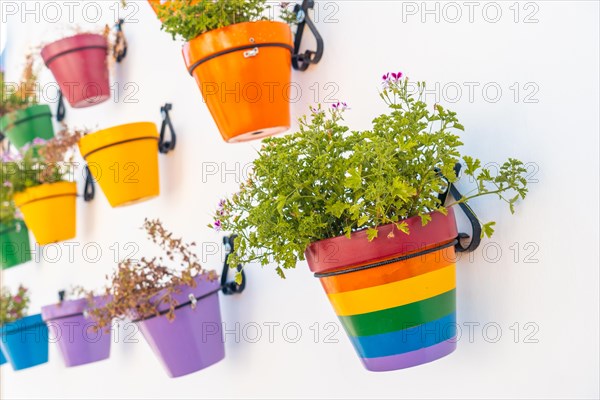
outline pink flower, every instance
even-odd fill
[[[6,152],[1,155],[1,161],[4,162],[11,162],[15,160],[13,156],[10,153]]]
[[[225,207],[226,203],[226,200],[224,199],[220,199],[218,205],[218,209],[221,210]]]
[[[46,140],[45,140],[41,138],[36,138],[33,140],[33,144],[36,145],[42,145],[46,144]]]
[[[13,299],[15,303],[21,303],[23,299],[21,298],[23,297],[16,295],[18,296],[13,297],[15,298]]]
[[[388,72],[382,76],[382,81],[383,79],[382,85],[385,89],[389,88],[390,85],[399,82],[403,76],[403,72]]]
[[[7,180],[8,181],[3,182],[3,186],[9,188],[13,187],[12,186],[12,183],[11,182]]]
[[[332,104],[332,108],[335,110],[344,111],[349,109],[348,105],[344,102],[339,102]]]
[[[213,225],[215,231],[220,232],[222,229],[222,222],[220,220],[216,220]]]

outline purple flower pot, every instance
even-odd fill
[[[83,314],[89,307],[87,299],[83,298],[42,307],[42,317],[48,326],[51,338],[58,343],[61,352],[66,366],[73,367],[106,359],[110,356],[111,334],[103,329],[95,330],[95,323]],[[104,297],[94,297],[95,306],[100,306],[106,301]]]
[[[210,281],[204,276],[195,277],[197,284],[195,288],[188,286],[178,286],[178,292],[172,296],[180,304],[175,312],[175,319],[170,321],[163,315],[137,321],[139,327],[145,338],[156,355],[162,362],[170,377],[177,377],[189,374],[203,369],[214,364],[223,359],[225,355],[218,293],[221,285],[218,280]],[[198,299],[195,305],[189,302],[192,297]],[[168,306],[162,304],[160,311],[168,310]],[[161,296],[162,292],[156,296]]]

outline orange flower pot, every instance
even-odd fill
[[[256,139],[277,134],[290,128],[291,57],[293,52],[293,40],[290,28],[285,22],[257,21],[236,24],[202,34],[184,45],[183,54],[188,70],[195,79],[224,140],[228,142],[238,142]]]

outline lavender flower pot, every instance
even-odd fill
[[[187,286],[179,286],[177,291],[181,291],[173,295],[179,305],[175,312],[175,319],[170,321],[163,315],[137,321],[138,326],[155,354],[161,361],[170,377],[177,377],[185,375],[201,370],[214,364],[223,359],[225,355],[218,292],[220,288],[219,280],[209,281],[206,276],[199,276],[195,278],[197,284],[195,288]],[[195,305],[190,302],[191,297],[198,299]],[[168,311],[168,306],[161,306],[160,311]],[[162,292],[156,296],[161,296]]]
[[[103,329],[95,331],[96,324],[86,317],[85,312],[89,307],[88,300],[84,298],[42,307],[42,317],[48,326],[51,336],[57,343],[62,354],[66,367],[72,367],[95,362],[106,359],[110,356],[111,334]],[[106,302],[106,297],[94,297],[94,306],[100,306]]]

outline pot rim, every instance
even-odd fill
[[[41,51],[41,55],[47,67],[55,60],[66,54],[80,50],[91,49],[104,49],[107,53],[108,49],[108,41],[103,35],[94,33],[81,33],[63,38],[48,44],[43,47]]]
[[[10,322],[0,326],[0,334],[2,336],[19,332],[23,330],[28,329],[39,326],[46,326],[42,318],[41,314],[34,314],[22,318],[12,322]]]
[[[293,40],[291,29],[287,23],[278,21],[251,21],[233,24],[203,33],[185,43],[182,47],[184,58],[188,71],[191,75],[193,71],[198,65],[199,61],[205,60],[236,51],[240,51],[246,48],[250,48],[263,46],[267,44],[277,44],[283,47],[288,47],[293,53]],[[237,31],[263,30],[272,37],[268,39],[261,37],[250,37],[248,42],[235,41],[240,43],[232,44],[228,41],[223,41],[218,37],[228,36]],[[192,59],[191,49],[192,45],[200,50],[198,54],[194,54]],[[276,30],[277,25],[281,31]],[[256,32],[247,32],[253,34]],[[285,30],[281,29],[285,26]]]
[[[87,297],[69,300],[49,305],[43,306],[41,312],[42,317],[45,322],[83,315],[84,311],[90,308]],[[109,299],[106,295],[98,295],[93,297],[94,307],[99,307]]]
[[[47,116],[51,118],[52,114],[51,110],[48,104],[35,104],[28,107],[10,112],[6,114],[0,118],[0,130],[5,130],[10,129],[15,126],[30,119]]]
[[[75,182],[65,181],[59,181],[61,182],[46,183],[28,188],[22,192],[14,194],[14,202],[17,207],[21,207],[30,203],[54,197],[71,196],[75,197],[77,194],[77,187]]]
[[[110,147],[131,141],[147,139],[158,140],[160,136],[156,125],[153,122],[145,121],[143,122],[135,122],[118,125],[93,132],[82,137],[79,141],[78,146],[81,154],[84,159],[96,152]]]
[[[27,227],[23,219],[17,218],[15,218],[12,222],[8,224],[0,223],[0,234],[4,234],[12,232],[17,230],[17,226],[20,226],[19,231],[23,230],[27,230]]]
[[[394,224],[378,226],[379,236],[369,243],[367,236],[367,228],[353,233],[349,239],[344,235],[320,240],[312,243],[306,249],[304,254],[310,269],[314,273],[324,273],[363,265],[418,251],[437,243],[445,243],[457,238],[458,234],[453,207],[449,208],[447,216],[437,211],[429,213],[432,218],[428,225],[422,226],[419,215],[402,220],[408,224],[410,233],[407,235],[398,231],[393,238],[386,237],[389,233],[396,229]]]
[[[196,282],[196,287],[192,287],[188,285],[179,285],[178,288],[181,289],[179,293],[173,293],[172,296],[177,302],[180,308],[186,306],[190,301],[189,295],[193,294],[195,298],[206,297],[213,295],[218,295],[218,291],[220,291],[220,281],[218,277],[213,280],[208,279],[209,274],[199,274],[193,278]],[[146,321],[158,317],[163,317],[162,314],[157,315],[143,316],[138,315],[134,310],[131,310],[131,319],[137,323]],[[160,289],[150,300],[154,301],[165,293],[168,289]],[[165,304],[160,304],[157,308],[159,313],[165,313],[169,308],[169,306]]]

